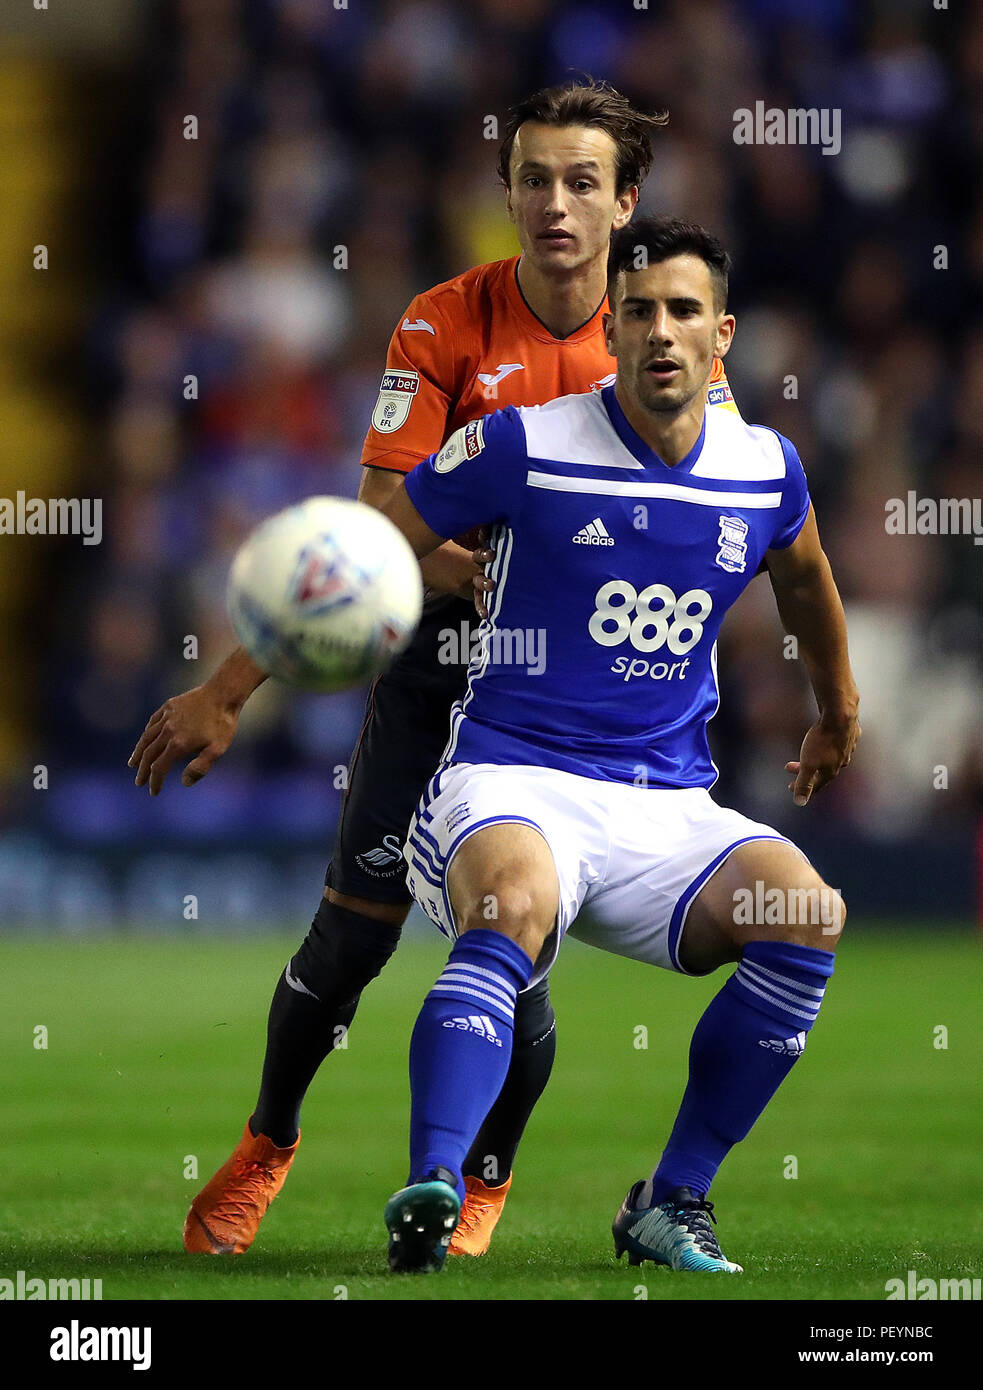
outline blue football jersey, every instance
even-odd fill
[[[440,536],[453,537],[480,523],[488,524],[496,557],[486,571],[496,582],[470,663],[468,692],[453,710],[445,761],[545,765],[592,778],[665,788],[713,785],[717,772],[709,753],[705,726],[717,709],[716,640],[723,617],[758,570],[766,551],[793,543],[810,509],[807,483],[795,447],[781,435],[725,411],[706,409],[701,434],[689,454],[675,466],[667,466],[631,428],[610,386],[599,392],[562,397],[543,406],[510,408],[469,423],[405,478],[409,497],[426,523]]]

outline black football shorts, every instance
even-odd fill
[[[426,609],[412,644],[388,672],[376,680],[369,693],[364,724],[349,765],[347,790],[343,795],[332,858],[324,882],[342,894],[388,903],[408,903],[412,900],[405,883],[406,866],[402,851],[410,821],[428,780],[434,775],[448,740],[452,705],[465,694],[470,635],[477,630],[478,620],[472,604],[450,597]]]

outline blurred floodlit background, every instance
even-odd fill
[[[983,802],[983,549],[966,536],[889,536],[884,527],[887,498],[983,496],[983,7],[954,17],[920,0],[690,0],[580,4],[567,0],[351,1],[342,9],[325,0],[101,0],[89,10],[53,3],[6,19],[0,43],[0,495],[102,497],[104,543],[0,536],[0,922],[27,929],[84,932],[133,927],[241,930],[290,921],[299,937],[316,907],[340,795],[334,769],[346,763],[360,727],[364,692],[316,699],[265,686],[248,705],[235,746],[197,789],[182,789],[177,768],[157,801],[134,789],[125,762],[150,713],[166,698],[203,681],[235,643],[222,606],[228,562],[241,538],[260,518],[309,493],[355,494],[361,446],[393,329],[413,294],[476,263],[515,254],[486,120],[532,89],[584,69],[621,87],[639,104],[670,109],[641,208],[697,218],[722,236],[736,260],[731,297],[739,328],[727,370],[742,414],[791,436],[806,466],[824,540],[847,607],[865,737],[851,769],[804,813],[791,808],[784,771],[813,715],[801,663],[786,659],[768,580],[757,579],[728,621],[721,646],[722,710],[713,727],[721,798],[792,833],[860,915],[970,917],[975,911],[974,843]],[[834,106],[842,111],[842,150],[733,143],[735,109]],[[182,920],[181,901],[199,895],[199,923]],[[48,246],[49,269],[33,268],[36,245]]]

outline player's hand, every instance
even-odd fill
[[[495,558],[496,552],[487,546],[487,533],[482,529],[479,533],[479,547],[472,552],[472,560],[479,570],[473,579],[473,598],[476,611],[481,619],[487,619],[488,615],[485,595],[493,590],[496,586],[494,581],[486,577],[482,571],[484,566]]]
[[[820,720],[809,729],[802,743],[799,760],[787,762],[784,769],[796,777],[790,785],[796,805],[805,806],[813,794],[835,778],[844,766],[848,765],[861,733],[861,728],[857,718],[853,717],[836,726],[827,726]]]
[[[151,797],[158,795],[174,762],[191,756],[182,776],[182,785],[192,786],[204,777],[218,758],[227,750],[235,735],[238,722],[238,711],[216,697],[208,686],[200,686],[167,701],[150,718],[128,761],[128,766],[137,768],[135,786],[141,787],[148,783]]]

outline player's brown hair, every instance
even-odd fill
[[[652,164],[651,133],[669,122],[668,112],[646,113],[635,109],[627,98],[608,83],[585,76],[585,80],[577,79],[543,89],[515,104],[507,113],[504,136],[499,151],[498,174],[506,188],[511,188],[510,159],[517,131],[524,122],[533,121],[557,127],[580,125],[599,128],[607,132],[616,145],[616,192],[620,195],[632,186],[641,184]]]

